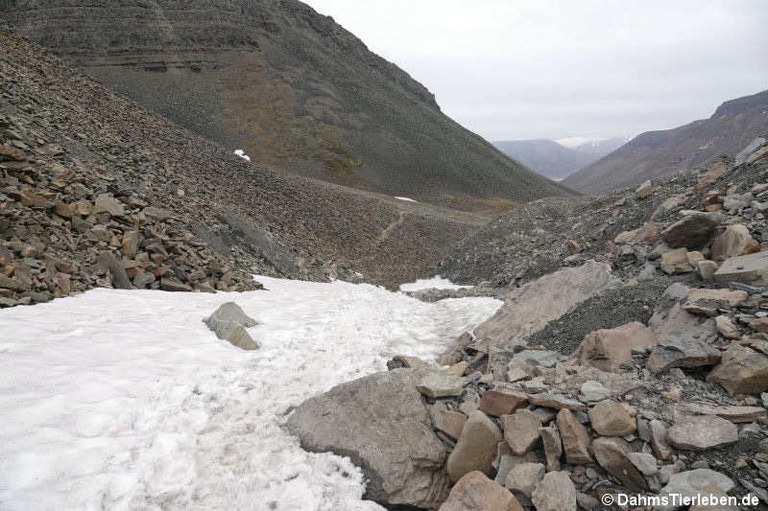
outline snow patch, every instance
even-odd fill
[[[251,158],[241,149],[234,150],[234,154],[239,157],[246,161],[250,162]]]
[[[346,458],[305,452],[281,426],[289,408],[342,382],[385,369],[386,360],[399,353],[433,359],[458,335],[493,315],[502,302],[488,298],[451,299],[429,304],[370,285],[300,282],[257,277],[269,291],[205,294],[95,289],[85,294],[28,307],[0,310],[0,506],[5,510],[48,509],[262,510],[367,511],[382,508],[361,498],[364,491],[363,473]],[[247,331],[263,345],[259,351],[245,352],[219,339],[201,321],[226,301],[234,301],[260,323]]]
[[[417,203],[418,201],[408,197],[399,196],[395,196],[393,197],[397,200],[408,202]]]
[[[468,288],[472,288],[474,286],[458,285],[454,284],[448,279],[443,278],[439,276],[436,276],[429,279],[417,279],[415,282],[402,284],[399,289],[402,292],[414,292],[431,289],[446,290],[455,290]]]

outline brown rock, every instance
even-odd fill
[[[472,471],[463,476],[451,490],[447,500],[440,506],[439,511],[523,511],[523,508],[511,492],[488,478],[481,471]]]
[[[569,476],[564,472],[549,472],[544,477],[537,485],[532,494],[531,499],[537,511],[577,511],[577,492],[575,487]]]
[[[718,266],[716,262],[708,260],[703,260],[696,263],[697,272],[703,280],[708,281],[712,279],[714,275],[718,268]]]
[[[172,279],[168,278],[162,278],[160,281],[160,288],[165,291],[174,292],[187,292],[192,291],[192,288],[189,286]]]
[[[667,428],[660,420],[652,420],[649,424],[651,443],[655,456],[659,459],[663,460],[667,460],[672,456],[673,451],[667,440]]]
[[[768,415],[768,411],[764,408],[760,406],[712,406],[697,404],[692,404],[682,407],[682,410],[689,413],[704,415],[712,415],[720,417],[734,423],[750,423],[755,421]]]
[[[723,262],[719,269],[714,273],[713,281],[726,283],[732,281],[741,282],[756,285],[768,285],[768,251],[763,251],[758,253],[731,258]]]
[[[507,474],[504,486],[513,491],[524,495],[530,498],[538,482],[542,480],[546,472],[544,465],[537,463],[521,463],[514,466]]]
[[[768,318],[762,317],[763,318],[758,318],[751,321],[749,323],[750,328],[754,331],[764,333],[768,332]]]
[[[683,305],[683,309],[690,313],[712,317],[718,316],[720,308],[729,308],[737,306],[746,301],[749,296],[745,291],[725,289],[691,289],[688,293],[687,297]]]
[[[498,444],[503,438],[501,431],[492,420],[480,411],[475,411],[468,418],[456,445],[448,458],[447,467],[448,474],[453,482],[457,482],[465,475],[476,470],[489,475],[493,469],[493,462],[496,457]]]
[[[479,410],[493,416],[499,416],[511,414],[516,410],[528,404],[528,396],[521,392],[501,390],[502,389],[492,389],[483,394],[478,405]]]
[[[741,338],[741,334],[729,316],[721,315],[715,318],[716,327],[719,333],[725,338],[730,339],[737,340]]]
[[[702,367],[714,365],[720,362],[722,355],[719,350],[705,341],[691,336],[687,335],[676,338],[672,337],[660,342],[648,358],[647,365],[648,369],[655,373],[659,373],[674,367]]]
[[[639,346],[654,347],[658,342],[654,334],[640,322],[633,322],[611,329],[598,330],[587,335],[581,343],[574,356],[577,363],[594,367],[606,372],[618,372],[622,364],[632,361],[632,349]]]
[[[511,415],[506,415],[502,416],[502,424],[504,432],[504,437],[513,453],[517,455],[523,455],[528,451],[536,444],[540,437],[539,430],[541,426],[541,422],[537,415],[529,410],[524,409],[518,411]]]
[[[705,450],[735,443],[738,439],[738,431],[736,426],[731,422],[716,416],[692,416],[680,419],[667,432],[667,438],[670,444],[679,449],[698,451]]]
[[[718,236],[712,246],[712,258],[716,260],[723,258],[727,258],[755,253],[760,251],[760,243],[755,240],[751,235],[747,227],[741,224],[734,224],[727,227],[723,233]]]
[[[561,439],[557,430],[553,427],[546,427],[544,428],[540,428],[540,434],[544,448],[544,451],[547,464],[547,471],[560,471],[560,457],[562,456],[563,450]]]
[[[116,216],[120,217],[125,215],[125,209],[122,203],[109,194],[100,194],[95,200],[95,206],[94,213],[106,212],[112,216]]]
[[[589,412],[590,421],[593,429],[599,434],[605,436],[625,436],[635,432],[637,428],[636,419],[631,415],[627,406],[611,400],[605,400],[596,404]]]
[[[436,428],[455,440],[459,438],[466,422],[467,418],[463,413],[447,410],[440,410],[438,413],[440,417],[439,424],[435,424]]]
[[[648,485],[644,476],[634,464],[627,456],[632,450],[628,443],[622,439],[614,437],[610,438],[601,437],[596,439],[592,444],[593,452],[598,463],[610,474],[617,479],[625,486],[629,489],[636,492],[640,492],[648,489]]]
[[[136,231],[127,231],[124,235],[122,240],[121,247],[121,252],[127,257],[131,258],[135,256],[138,250],[139,244],[139,233]]]
[[[728,171],[729,167],[728,163],[724,161],[718,160],[707,168],[707,169],[699,178],[695,188],[698,191],[702,190],[713,183]]]
[[[528,394],[528,399],[530,403],[541,407],[555,409],[559,410],[566,409],[573,411],[580,411],[584,409],[584,405],[579,401],[558,395],[546,393],[540,393],[538,394]]]
[[[670,248],[686,248],[690,250],[699,250],[707,246],[709,242],[715,234],[715,227],[724,220],[724,216],[717,213],[702,213],[696,212],[687,215],[677,222],[673,224],[663,231],[661,236]]]
[[[574,415],[570,410],[564,409],[557,414],[557,424],[560,434],[566,460],[569,464],[576,465],[587,464],[593,461],[589,451],[591,442],[589,434],[584,426],[580,424]]]
[[[689,261],[688,252],[686,248],[679,248],[663,253],[661,259],[661,269],[668,274],[674,274],[687,273],[693,271],[693,267]]]
[[[21,190],[20,195],[21,203],[25,206],[30,208],[39,209],[48,209],[52,207],[52,203],[46,198],[42,195],[28,190]]]
[[[732,394],[753,394],[768,391],[768,356],[750,348],[734,343],[723,353],[721,363],[712,370],[707,377],[707,381],[717,383],[721,385]]]
[[[65,203],[61,201],[54,201],[53,212],[57,215],[63,218],[72,218],[75,214],[75,210],[73,206]]]

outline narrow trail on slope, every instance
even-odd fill
[[[308,511],[370,511],[381,507],[361,499],[364,489],[362,472],[344,457],[306,453],[282,427],[287,410],[335,385],[384,369],[387,358],[400,353],[431,359],[460,333],[494,314],[501,302],[487,298],[457,299],[428,304],[371,285],[325,284],[258,278],[269,291],[242,293],[196,294],[99,290],[41,305],[0,311],[0,373],[7,376],[0,385],[0,508],[11,510],[36,508],[205,510],[210,509]],[[248,331],[263,347],[256,352],[243,352],[216,338],[200,321],[221,304],[233,300],[260,323]]]
[[[406,213],[405,211],[398,211],[398,218],[387,226],[381,233],[377,238],[377,242],[380,243],[384,241],[389,237],[393,230],[403,223],[405,219]]]

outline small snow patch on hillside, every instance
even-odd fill
[[[251,159],[242,149],[238,149],[234,151],[235,155],[249,162],[251,161]]]
[[[398,196],[394,196],[394,198],[401,201],[408,202],[417,203],[418,201],[408,197]]]

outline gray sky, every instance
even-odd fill
[[[768,89],[768,0],[315,0],[303,0],[321,13],[329,15],[364,41],[372,51],[400,66],[434,93],[444,112],[489,140],[541,138],[633,136],[648,130],[669,128],[710,116],[720,102]]]

